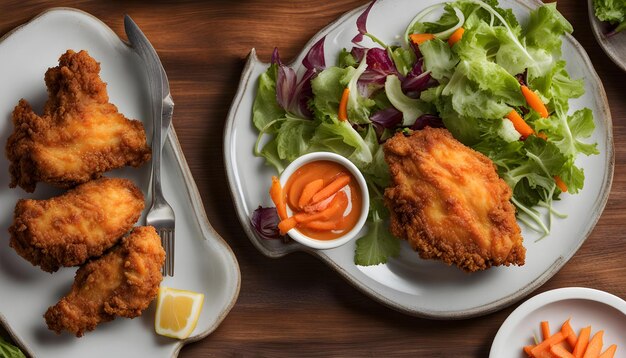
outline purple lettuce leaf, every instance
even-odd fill
[[[412,130],[419,130],[423,129],[428,126],[434,128],[446,128],[441,118],[435,115],[429,114],[424,114],[417,118],[416,122],[409,128]]]
[[[367,49],[354,47],[350,52],[357,62],[361,62],[366,51],[367,68],[359,79],[358,83],[359,93],[364,97],[370,97],[371,93],[384,87],[385,82],[388,75],[393,74],[397,75],[401,77],[396,68],[386,49],[378,48]]]
[[[435,84],[431,79],[430,73],[423,73],[423,60],[421,57],[416,63],[412,69],[402,81],[402,89],[405,94],[409,97],[414,98],[419,98],[421,92]]]
[[[356,23],[359,34],[358,34],[352,39],[352,43],[357,44],[364,40],[363,39],[365,34],[367,34],[367,30],[366,25],[368,16],[371,9],[376,2],[376,0],[373,0],[367,8],[358,18]]]
[[[385,109],[378,111],[371,116],[370,119],[374,124],[388,129],[394,128],[402,122],[403,116],[402,112],[393,107],[390,107]]]
[[[266,239],[264,240],[278,239],[282,238],[278,226],[280,219],[278,215],[275,207],[269,207],[265,208],[260,206],[252,213],[251,222],[255,230],[261,238]]]
[[[278,64],[276,87],[277,102],[284,110],[298,117],[308,119],[312,119],[313,115],[308,105],[309,100],[313,97],[311,84],[311,80],[320,72],[325,68],[324,47],[325,36],[311,48],[303,60],[302,63],[306,70],[303,76],[298,80],[296,71],[292,68],[282,64],[279,57],[277,49],[272,56],[272,64]]]

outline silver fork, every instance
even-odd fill
[[[153,127],[152,156],[152,203],[146,218],[146,224],[154,227],[159,235],[166,254],[166,260],[162,270],[164,276],[174,276],[175,238],[175,213],[164,197],[161,186],[161,173],[160,169],[162,149],[164,142],[163,133],[167,133],[171,122],[174,104],[171,96],[167,77],[156,52],[145,36],[131,18],[126,14],[124,21],[126,33],[131,44],[146,63],[152,103]]]

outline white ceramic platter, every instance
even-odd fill
[[[626,71],[626,30],[620,32],[610,37],[606,37],[604,34],[609,26],[598,19],[595,15],[593,4],[593,0],[588,0],[588,13],[593,33],[597,41],[610,59],[624,71]]]
[[[47,198],[62,191],[43,185],[38,186],[35,193],[29,194],[18,188],[9,190],[8,164],[4,154],[0,158],[0,281],[0,321],[18,343],[31,355],[37,357],[175,357],[183,344],[201,339],[216,329],[235,303],[240,288],[240,275],[237,262],[231,250],[209,224],[198,192],[173,129],[167,138],[163,155],[163,191],[176,212],[176,276],[164,279],[162,285],[205,293],[205,302],[198,324],[190,338],[180,341],[159,336],[154,333],[154,303],[139,318],[129,319],[118,318],[112,322],[102,324],[95,330],[78,339],[66,333],[59,336],[47,329],[43,316],[47,308],[57,302],[70,289],[76,268],[65,268],[53,274],[46,273],[21,258],[9,247],[7,227],[11,224],[14,205],[19,198]],[[106,25],[91,15],[73,9],[52,9],[5,36],[0,43],[0,76],[4,84],[0,88],[0,142],[3,148],[12,130],[11,113],[20,98],[26,98],[40,114],[47,95],[43,79],[46,69],[57,65],[59,56],[68,49],[85,50],[101,64],[101,76],[107,87],[111,102],[128,117],[143,120],[149,138],[151,137],[150,108],[147,78],[141,59]],[[150,164],[137,169],[127,168],[107,173],[110,177],[125,177],[134,181],[147,195],[149,187]],[[138,223],[145,224],[145,216]]]
[[[592,335],[600,330],[604,330],[604,340],[603,350],[615,343],[618,347],[617,357],[623,357],[626,341],[626,302],[618,297],[603,291],[586,288],[573,287],[553,290],[542,293],[526,301],[510,314],[498,331],[491,347],[490,358],[506,357],[519,358],[527,357],[522,350],[525,345],[534,344],[533,336],[540,337],[539,325],[541,321],[549,321],[552,332],[556,332],[566,320],[571,318],[570,322],[574,331],[578,334],[582,328],[590,325],[592,329]]]
[[[457,319],[486,314],[511,304],[533,291],[557,272],[574,254],[589,235],[605,206],[613,175],[613,147],[611,118],[603,87],[584,50],[571,36],[566,36],[562,48],[571,77],[585,79],[585,95],[570,102],[572,111],[584,107],[591,108],[595,117],[596,130],[591,140],[597,141],[600,155],[580,158],[576,163],[583,167],[587,176],[584,190],[575,196],[563,195],[563,199],[555,205],[556,209],[569,214],[569,218],[553,222],[551,236],[535,243],[539,236],[530,230],[523,230],[527,252],[526,264],[521,267],[500,267],[473,274],[467,274],[454,267],[449,267],[439,262],[421,260],[404,242],[400,256],[384,265],[362,267],[354,265],[355,240],[334,250],[312,250],[295,243],[285,244],[278,240],[263,240],[256,236],[249,218],[258,205],[273,206],[268,194],[271,175],[277,174],[252,153],[257,134],[251,120],[251,109],[256,93],[257,77],[266,70],[269,64],[259,62],[253,49],[241,78],[239,90],[232,105],[225,131],[224,155],[229,183],[239,218],[250,240],[266,256],[276,258],[294,251],[306,251],[318,257],[333,268],[351,284],[378,301],[407,314],[438,319]],[[367,25],[368,30],[387,43],[398,42],[413,16],[422,9],[440,1],[384,0],[376,3],[370,13]],[[366,7],[362,6],[346,14],[314,36],[293,63],[299,65],[310,47],[325,35],[326,64],[335,64],[340,49],[352,47],[351,40],[357,32],[356,19]],[[502,7],[513,9],[517,17],[523,21],[527,20],[529,11],[541,3],[528,0],[501,0]]]

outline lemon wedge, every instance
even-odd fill
[[[176,289],[168,287],[160,287],[158,292],[155,325],[155,330],[157,334],[173,338],[184,339],[190,336],[196,326],[202,307],[204,299],[204,294],[190,291]]]

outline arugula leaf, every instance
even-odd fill
[[[25,356],[21,351],[20,349],[15,346],[11,344],[0,336],[0,357],[7,358],[25,358]]]
[[[391,234],[389,230],[387,218],[389,214],[382,202],[382,196],[375,197],[370,202],[370,211],[368,217],[367,225],[368,229],[367,234],[357,240],[354,261],[356,265],[365,266],[371,266],[386,263],[390,257],[395,257],[399,255],[400,251],[400,241]]]

